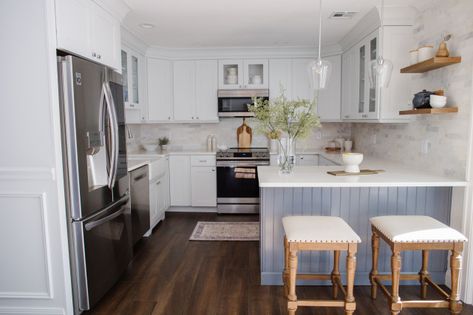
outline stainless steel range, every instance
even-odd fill
[[[231,148],[227,150],[217,152],[216,156],[217,168],[217,207],[218,213],[259,213],[259,206],[260,202],[259,195],[259,185],[258,180],[257,167],[263,165],[269,165],[270,161],[270,156],[268,148]]]

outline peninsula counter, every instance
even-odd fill
[[[428,215],[450,225],[453,187],[464,187],[467,183],[463,180],[443,177],[381,161],[372,160],[363,163],[362,168],[386,170],[382,174],[358,176],[333,176],[326,173],[330,170],[342,170],[343,166],[296,166],[292,174],[288,175],[279,174],[279,167],[268,166],[258,167],[261,203],[260,217],[261,227],[260,251],[261,265],[261,285],[282,285],[281,274],[283,267],[283,241],[284,233],[281,220],[284,216],[295,215],[317,215],[338,216],[344,219],[362,239],[357,255],[357,267],[355,283],[359,285],[368,285],[371,266],[371,233],[368,218],[381,215],[402,215],[407,214]],[[324,252],[302,252],[299,257],[299,271],[303,273],[330,273],[332,266],[332,253]],[[440,283],[444,283],[447,266],[446,252],[432,252],[430,262],[431,277]],[[416,273],[421,269],[421,253],[406,252],[403,256],[402,271]],[[381,241],[379,268],[380,272],[390,271],[390,249]],[[344,273],[344,255],[341,259],[341,268]],[[300,284],[314,284],[314,282],[301,281]]]

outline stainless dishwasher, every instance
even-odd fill
[[[133,244],[140,240],[145,233],[150,229],[150,213],[149,190],[149,173],[148,164],[130,172],[131,209],[132,233]]]

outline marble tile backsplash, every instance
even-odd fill
[[[238,118],[223,118],[219,123],[213,124],[147,124],[130,126],[134,137],[128,141],[129,146],[129,150],[134,150],[139,143],[157,141],[158,138],[165,136],[170,139],[170,145],[191,149],[198,149],[206,147],[207,139],[208,135],[213,134],[216,136],[218,145],[225,145],[232,147],[237,145],[236,129],[242,124],[242,119]],[[297,150],[319,149],[325,147],[328,141],[338,137],[351,138],[351,124],[341,123],[324,123],[321,128],[317,128],[305,139],[298,140],[296,146]],[[252,146],[268,146],[268,139],[263,135],[256,133],[254,129],[255,122],[248,120],[247,124],[253,128],[253,137]]]
[[[473,1],[467,0],[432,0],[429,5],[419,11],[413,30],[413,35],[419,47],[428,44],[434,45],[436,50],[444,34],[452,34],[452,38],[447,43],[451,56],[462,56],[462,63],[422,74],[406,75],[406,79],[411,80],[412,94],[424,89],[431,90],[444,89],[448,99],[448,106],[458,106],[459,112],[455,114],[432,116],[412,116],[413,122],[406,124],[352,124],[352,134],[356,149],[367,154],[409,164],[415,167],[421,167],[438,174],[460,177],[465,175],[467,151],[469,142],[470,122],[470,115],[472,100],[473,58],[473,20],[470,16],[473,12]]]

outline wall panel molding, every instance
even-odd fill
[[[55,180],[55,172],[54,168],[40,167],[0,167],[0,180]]]
[[[25,269],[25,264],[37,264],[42,261],[43,266],[42,270],[37,270],[44,273],[36,279],[44,282],[35,284],[44,286],[44,290],[35,291],[29,290],[26,287],[24,291],[18,290],[2,290],[0,285],[0,299],[44,299],[49,300],[53,299],[53,283],[52,274],[50,241],[48,236],[47,213],[47,196],[46,192],[31,193],[17,192],[0,192],[0,221],[7,222],[9,218],[15,219],[12,215],[13,212],[20,212],[18,214],[25,223],[25,231],[14,231],[18,235],[11,235],[12,238],[16,237],[19,240],[33,230],[28,231],[29,227],[33,227],[37,226],[37,231],[40,235],[31,235],[38,238],[41,243],[39,251],[42,257],[37,257],[39,261],[17,261],[18,273]],[[19,205],[14,207],[14,211],[10,210],[8,205]],[[32,251],[23,257],[30,257],[28,254],[33,254],[33,248]],[[32,207],[31,202],[36,203],[36,205]],[[32,208],[25,208],[28,204]],[[35,218],[39,220],[35,222],[32,222]],[[1,277],[9,279],[6,275]],[[3,286],[8,282],[4,280]],[[7,233],[4,228],[2,233]],[[14,272],[13,267],[9,272]],[[4,216],[7,218],[2,218],[2,211]],[[8,237],[8,235],[3,235],[3,237]],[[28,279],[28,281],[33,281],[33,279]],[[35,241],[32,237],[31,242]],[[16,218],[18,222],[20,218]],[[7,248],[7,254],[9,249]]]

